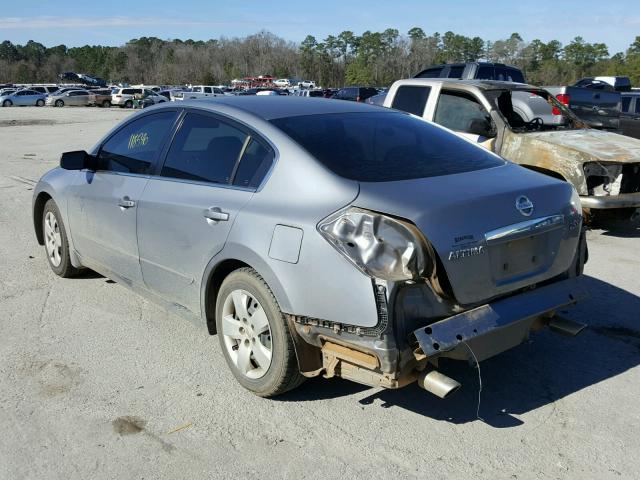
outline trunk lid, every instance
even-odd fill
[[[492,298],[561,274],[571,265],[578,242],[580,218],[571,205],[572,187],[568,184],[509,163],[500,167],[452,175],[393,182],[361,183],[359,195],[354,202],[356,206],[407,219],[414,223],[433,246],[443,265],[456,298],[463,305],[484,302]],[[533,211],[529,213],[523,195],[533,204]],[[520,207],[529,215],[524,215],[515,205],[520,198]]]

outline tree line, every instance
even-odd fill
[[[265,30],[243,38],[222,38],[205,41],[183,40],[164,40],[153,37],[134,39],[119,47],[97,45],[68,48],[64,45],[49,47],[31,40],[24,45],[16,45],[9,41],[0,43],[0,83],[56,82],[58,73],[70,71],[95,75],[115,83],[176,84],[226,84],[235,78],[268,74],[281,78],[301,78],[314,80],[322,86],[365,85],[387,86],[397,79],[410,77],[425,67],[433,64],[482,60],[505,63],[522,68],[529,83],[544,85],[572,83],[582,77],[596,75],[628,75],[634,85],[640,84],[640,36],[624,51],[611,56],[605,43],[589,43],[579,36],[565,45],[556,40],[545,42],[537,39],[527,42],[516,32],[504,40],[489,41],[448,32],[428,35],[418,26],[403,34],[392,28],[379,32],[366,31],[359,36],[348,30],[319,40],[310,34],[300,43],[290,42]]]

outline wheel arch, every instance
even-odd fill
[[[37,240],[39,245],[44,245],[44,236],[43,229],[42,218],[44,211],[45,206],[48,200],[52,199],[52,196],[48,193],[42,190],[37,196],[34,201],[33,206],[33,216],[34,228]]]
[[[246,247],[237,245],[227,245],[223,251],[211,260],[205,271],[201,288],[201,309],[203,318],[210,334],[216,334],[215,317],[215,312],[218,292],[225,278],[234,271],[240,268],[249,267],[256,271],[266,282],[275,297],[281,311],[286,312],[290,309],[289,300],[282,285],[273,271],[256,253]]]

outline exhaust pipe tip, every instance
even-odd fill
[[[461,388],[461,384],[455,380],[435,370],[426,371],[426,370],[419,374],[417,382],[419,387],[443,399],[447,398]]]

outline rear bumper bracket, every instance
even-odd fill
[[[422,350],[427,357],[434,357],[458,347],[461,343],[484,336],[499,334],[499,329],[505,329],[520,322],[530,321],[535,318],[572,304],[585,297],[586,293],[579,278],[571,278],[486,304],[476,308],[439,321],[425,327],[415,330],[412,334]]]

